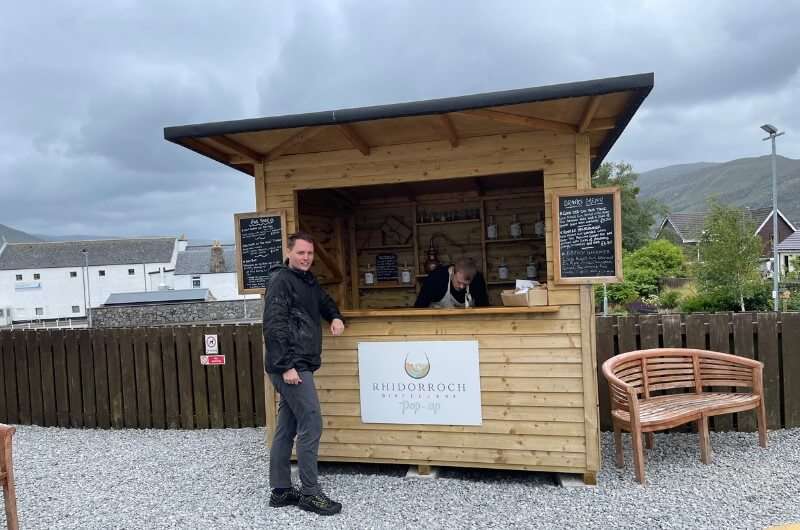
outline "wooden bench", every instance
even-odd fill
[[[759,445],[765,448],[767,444],[766,418],[763,394],[763,364],[754,360],[716,352],[692,349],[661,348],[629,352],[615,356],[603,363],[602,369],[609,386],[617,468],[624,466],[621,430],[631,432],[636,478],[639,483],[645,483],[642,437],[646,435],[648,449],[653,445],[653,432],[696,421],[700,440],[701,461],[706,464],[711,462],[709,438],[708,417],[755,409],[758,426]],[[690,389],[692,392],[664,393],[673,389]],[[736,387],[736,391],[730,391],[730,387]],[[749,389],[746,393],[739,388]]]
[[[6,521],[8,530],[16,530],[19,528],[18,523],[12,454],[12,444],[15,428],[11,426],[0,424],[0,483],[2,483],[5,506]]]

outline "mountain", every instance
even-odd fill
[[[753,158],[744,158],[722,163],[699,163],[675,165],[640,173],[638,182],[641,198],[655,198],[667,206],[671,212],[703,211],[708,209],[707,200],[715,196],[720,202],[737,206],[755,208],[772,206],[771,155]],[[777,156],[778,208],[794,223],[800,220],[800,160]]]
[[[43,240],[35,236],[10,227],[6,225],[0,224],[0,242],[4,236],[8,243],[18,243],[42,241]]]

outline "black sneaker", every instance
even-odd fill
[[[315,495],[301,495],[297,506],[301,509],[325,516],[337,514],[341,512],[342,504],[331,500],[323,492]]]
[[[282,507],[292,505],[297,505],[301,497],[299,490],[294,487],[292,487],[281,493],[277,493],[273,490],[270,497],[269,506],[274,507]]]

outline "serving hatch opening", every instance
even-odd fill
[[[446,265],[464,257],[473,259],[487,283],[490,306],[501,306],[500,290],[512,288],[516,279],[534,279],[545,284],[548,276],[547,234],[550,224],[545,204],[543,171],[524,172],[376,185],[299,190],[294,193],[300,229],[312,234],[317,242],[314,271],[321,283],[344,309],[381,309],[413,307],[422,283],[435,263]]]

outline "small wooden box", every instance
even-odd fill
[[[501,298],[504,306],[529,306],[544,306],[548,305],[548,291],[546,287],[538,287],[529,290],[525,293],[517,293],[513,290],[503,290],[501,293]]]

